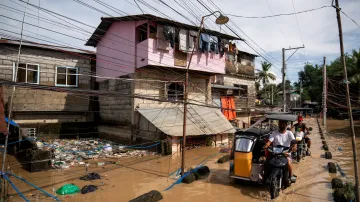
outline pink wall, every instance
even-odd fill
[[[125,21],[123,22],[114,22],[99,42],[97,46],[97,66],[96,71],[97,75],[107,77],[116,77],[124,75],[131,73],[134,73],[135,61],[137,62],[143,58],[147,58],[147,52],[148,48],[147,43],[144,42],[137,44],[137,49],[135,49],[135,27],[147,21],[136,21],[138,22],[130,21]],[[97,78],[97,81],[106,80],[101,78]]]
[[[199,50],[194,53],[190,67],[191,70],[195,70],[208,72],[212,72],[216,73],[225,74],[225,58],[220,56],[220,54],[210,53],[203,53]],[[184,68],[186,67],[174,66],[174,50],[172,49],[168,51],[158,50],[157,48],[156,39],[148,39],[149,43],[149,59],[148,63],[151,65],[155,65],[171,67],[176,68]],[[191,53],[188,53],[187,61],[189,61]]]
[[[172,49],[168,51],[158,50],[156,44],[156,39],[149,38],[137,44],[135,42],[135,27],[147,22],[145,21],[125,21],[123,22],[114,22],[99,42],[97,46],[97,75],[105,77],[116,77],[132,73],[134,73],[135,65],[137,68],[149,65],[154,65],[178,68],[184,68],[186,67],[174,66],[174,52]],[[194,55],[189,69],[194,70],[209,72],[224,74],[225,72],[225,64],[224,57],[221,58],[219,54],[209,53],[202,53],[198,51]],[[97,78],[97,81],[106,80],[101,78]],[[190,55],[188,53],[187,59],[189,62]]]

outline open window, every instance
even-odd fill
[[[18,68],[16,79],[17,82],[39,84],[39,65],[37,64],[19,63]],[[16,63],[13,63],[13,81],[15,78]]]
[[[234,87],[238,87],[241,89],[237,89],[233,90],[233,94],[234,96],[247,97],[248,95],[248,86],[246,85],[234,84]]]
[[[149,24],[145,23],[136,27],[136,43],[139,43],[147,39],[148,37],[148,30],[147,25]]]
[[[171,83],[167,88],[167,97],[169,101],[178,101],[183,100],[184,96],[184,87],[182,83],[181,84],[177,83]]]

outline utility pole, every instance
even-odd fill
[[[188,91],[187,93],[189,78],[189,70],[191,63],[193,55],[196,49],[196,45],[194,45],[190,56],[188,65],[186,69],[185,77],[184,90],[184,102],[183,123],[183,135],[181,155],[182,156],[181,163],[181,176],[184,176],[185,171],[185,153],[186,137],[186,133],[187,113]],[[229,20],[229,18],[223,15],[222,15],[220,11],[215,11],[211,13],[202,17],[198,33],[197,35],[196,44],[198,44],[200,39],[200,35],[202,30],[205,18],[209,16],[216,14],[214,13],[218,13],[221,15],[216,19],[215,23],[219,25],[224,24],[226,24]]]
[[[285,88],[286,90],[285,74],[285,66],[286,68],[285,59],[285,48],[282,48],[282,63],[283,61],[282,70],[282,75],[283,91],[283,112],[287,111],[286,110],[286,92]]]
[[[273,105],[273,85],[271,85],[271,105]]]
[[[356,147],[355,136],[354,126],[352,112],[349,89],[349,81],[348,83],[346,64],[344,53],[344,48],[342,32],[342,28],[340,11],[339,4],[338,0],[335,0],[336,4],[336,6],[332,5],[336,10],[337,20],[338,24],[339,36],[340,43],[341,59],[343,66],[344,80],[346,87],[346,97],[349,116],[351,130],[352,138],[353,162],[354,160],[355,181],[356,197],[356,201],[360,202],[359,179],[357,153]]]
[[[302,86],[302,80],[300,80],[300,109],[302,106],[302,95],[303,91]]]
[[[283,64],[282,73],[283,91],[283,110],[285,113],[286,109],[286,83],[285,79],[286,71],[286,61],[287,61],[296,53],[298,49],[305,48],[304,44],[302,47],[288,48],[289,49],[282,48],[282,60]],[[289,56],[290,57],[285,60],[285,51],[288,50],[296,50]]]
[[[3,200],[6,196],[5,195],[5,179],[3,175],[4,175],[5,169],[5,165],[7,152],[8,142],[8,136],[10,135],[9,130],[10,132],[10,125],[12,113],[13,101],[14,96],[16,88],[17,87],[13,86],[10,99],[8,119],[7,130],[7,134],[5,134],[5,141],[3,157],[2,162],[2,170],[1,168],[2,182],[3,185],[2,190],[2,198]],[[20,57],[22,44],[23,34],[24,21],[25,19],[27,9],[27,5],[26,3],[22,22],[22,24],[20,36],[20,41],[18,53],[17,62],[15,65],[15,67],[13,81],[16,82],[17,80],[18,66],[20,62]]]
[[[327,90],[326,85],[327,81],[326,66],[326,57],[324,57],[323,72],[323,125],[326,126],[326,122],[327,114],[326,116],[327,110]]]

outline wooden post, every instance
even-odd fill
[[[346,97],[349,116],[350,125],[352,137],[352,142],[353,158],[355,177],[355,181],[356,197],[356,201],[360,202],[360,198],[358,171],[358,165],[357,154],[355,138],[355,133],[353,120],[351,103],[350,98],[349,88],[349,84],[347,76],[346,62],[344,54],[344,48],[342,32],[342,28],[340,11],[339,4],[338,0],[335,0],[336,4],[336,6],[334,6],[336,10],[337,20],[338,24],[339,36],[340,43],[341,59],[343,65],[344,83],[345,81],[346,91]]]
[[[324,57],[323,74],[323,125],[326,126],[326,120],[327,104],[327,93],[326,84],[327,80],[326,69],[326,57]]]

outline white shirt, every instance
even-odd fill
[[[283,134],[282,134],[277,130],[272,132],[269,138],[269,142],[270,140],[273,144],[273,146],[277,146],[280,145],[286,147],[290,147],[291,145],[291,141],[294,140],[295,140],[294,134],[290,131],[286,130],[287,131]]]
[[[295,132],[295,136],[298,137],[304,138],[304,132],[300,131],[301,132]]]

